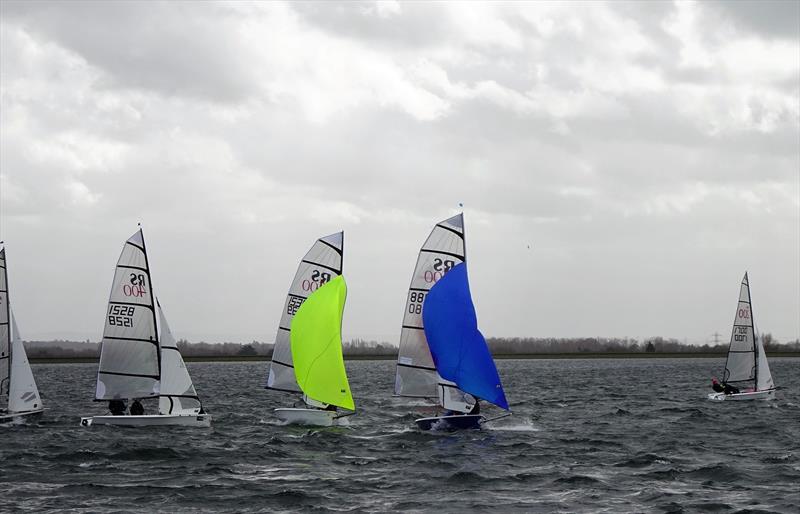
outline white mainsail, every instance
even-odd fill
[[[295,377],[290,340],[291,323],[296,312],[308,296],[322,285],[341,274],[342,270],[344,232],[339,232],[318,239],[302,259],[289,289],[282,313],[274,345],[272,360],[267,381],[267,388],[301,393]]]
[[[0,248],[0,398],[8,392],[11,364],[11,345],[10,312],[7,277],[5,247]]]
[[[156,300],[159,315],[160,333],[161,365],[160,397],[159,402],[159,413],[164,415],[173,414],[188,415],[199,414],[201,410],[201,404],[179,349],[173,336],[159,302]]]
[[[95,399],[100,400],[159,397],[160,357],[154,296],[143,235],[141,228],[125,242],[117,264],[110,294],[105,321]]]
[[[753,380],[755,391],[763,391],[775,388],[761,336],[756,334],[753,313],[748,276],[746,272],[741,284],[739,297],[723,379],[723,383],[739,383]]]
[[[740,289],[740,293],[735,316],[727,359],[723,379],[723,383],[732,383],[748,381],[756,378],[756,357],[755,338],[748,279],[747,273],[745,273]]]
[[[452,383],[441,378],[437,372],[430,352],[424,330],[422,315],[422,308],[425,297],[432,286],[448,271],[466,259],[463,214],[459,214],[436,224],[420,250],[409,290],[403,318],[396,371],[395,395],[412,397],[438,397],[440,404],[449,410],[467,411],[474,400],[471,396],[467,396]]]
[[[19,334],[13,313],[11,313],[12,341],[10,379],[8,398],[8,411],[12,413],[36,411],[42,410],[43,406],[23,344]]]

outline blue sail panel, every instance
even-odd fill
[[[430,290],[423,303],[423,315],[424,331],[437,371],[442,378],[455,382],[460,389],[477,397],[490,402],[504,409],[509,409],[496,367],[484,338],[478,329],[476,315],[469,288],[466,263],[460,263],[447,272]]]

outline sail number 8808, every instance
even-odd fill
[[[409,298],[408,312],[411,314],[421,314],[423,302],[424,302],[425,294],[424,292],[411,291]]]

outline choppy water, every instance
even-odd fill
[[[707,402],[708,378],[724,365],[719,359],[617,360],[502,360],[497,363],[515,416],[497,422],[491,429],[447,434],[418,432],[413,426],[415,407],[405,400],[392,398],[393,362],[346,362],[359,413],[344,427],[317,429],[281,426],[272,421],[271,408],[289,405],[289,395],[262,390],[266,363],[197,363],[188,365],[198,391],[214,420],[213,429],[78,427],[79,416],[102,413],[103,405],[92,402],[96,367],[92,365],[35,365],[33,369],[49,411],[36,423],[0,426],[0,510],[147,511],[334,511],[667,512],[704,511],[727,512],[800,512],[800,359],[781,358],[770,362],[777,383],[784,387],[775,402]]]

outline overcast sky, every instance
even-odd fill
[[[419,249],[434,224],[464,207],[470,280],[480,326],[486,336],[664,336],[706,343],[717,330],[728,340],[742,274],[750,272],[756,324],[782,341],[800,338],[800,2],[452,3],[15,2],[0,3],[0,238],[6,241],[12,302],[23,338],[100,338],[115,263],[124,241],[143,223],[156,290],[175,335],[195,341],[272,341],[289,284],[299,260],[318,236],[345,230],[344,274],[349,286],[343,335],[397,342],[407,290]]]

